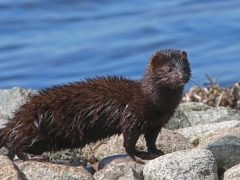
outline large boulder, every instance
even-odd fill
[[[215,123],[225,121],[236,120],[240,121],[240,111],[224,108],[226,107],[211,107],[201,103],[189,102],[188,103],[184,103],[180,104],[178,108],[176,109],[175,113],[166,126],[169,129],[176,129],[194,126],[196,125],[203,124]]]
[[[240,121],[234,120],[230,121],[227,121],[216,123],[207,124],[194,126],[192,127],[182,128],[175,131],[179,133],[182,135],[190,142],[196,146],[203,141],[208,138],[212,136],[227,130],[235,127],[239,127],[240,125]]]
[[[240,164],[239,164],[237,165],[236,165],[224,172],[224,174],[221,178],[221,180],[239,180],[240,178]]]
[[[14,179],[19,180],[27,180],[27,179],[24,174],[19,171],[12,162],[7,156],[1,156],[0,154],[0,179],[3,180],[10,180]]]
[[[218,180],[217,172],[217,168],[216,163],[212,154],[209,150],[203,149],[193,149],[187,150],[179,151],[162,156],[159,157],[147,163],[143,170],[144,180],[151,180],[156,179],[160,180],[173,179],[179,179],[210,180]]]
[[[115,179],[128,180],[143,180],[143,170],[144,166],[143,164],[139,164],[134,161],[128,156],[124,155],[122,156],[117,155],[116,157],[108,157],[107,156],[106,161],[108,161],[104,166],[100,168],[100,171],[99,171],[94,174],[94,178],[97,180],[111,180]],[[104,158],[103,161],[105,161]],[[111,159],[110,161],[108,160]]]
[[[62,165],[46,162],[26,161],[24,162],[17,162],[15,163],[18,168],[21,172],[25,174],[26,178],[29,180],[35,180],[39,179],[44,180],[57,180],[61,179],[68,180],[75,180],[79,179],[84,180],[94,180],[94,179],[90,172],[88,172],[85,168],[81,166],[75,167]]]
[[[4,123],[5,125],[10,119],[7,113],[0,109],[0,129],[4,127]],[[2,108],[1,106],[0,108]]]
[[[14,114],[14,113],[22,104],[26,103],[27,100],[34,95],[38,93],[38,91],[33,89],[28,89],[26,90],[19,87],[15,87],[11,89],[6,89],[0,90],[0,110],[6,112],[9,117],[12,118]]]
[[[197,147],[198,148],[205,148],[211,151],[213,155],[216,160],[218,169],[223,172],[228,169],[238,164],[240,164],[240,127],[236,127],[215,135],[201,142]]]

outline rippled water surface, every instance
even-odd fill
[[[221,86],[230,86],[235,82],[240,80],[240,1],[236,0],[223,1],[219,0],[206,0],[202,1],[192,0],[166,1],[161,0],[137,1],[83,0],[17,0],[0,0],[0,88],[11,88],[16,86],[39,89],[56,84],[82,80],[87,77],[114,75],[120,75],[135,79],[141,78],[147,62],[152,54],[159,49],[171,48],[187,50],[193,73],[193,82],[188,85],[189,87],[195,84],[200,85],[208,81],[204,75],[206,73],[213,78],[220,75],[219,82]]]

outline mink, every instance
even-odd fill
[[[104,77],[88,78],[83,81],[60,85],[47,88],[31,98],[17,110],[12,120],[7,123],[4,128],[0,129],[0,147],[7,144],[12,147],[19,159],[26,160],[37,160],[42,153],[48,151],[55,151],[74,148],[81,148],[90,143],[107,138],[116,134],[118,135],[123,134],[124,140],[124,146],[128,155],[135,161],[139,163],[145,163],[141,160],[155,158],[164,153],[157,149],[155,143],[158,135],[161,129],[169,120],[180,103],[185,84],[190,80],[191,74],[190,65],[185,51],[168,49],[158,51],[151,57],[142,79],[138,80],[127,79],[123,77],[112,76]],[[138,139],[142,133],[145,137],[147,148],[147,152],[142,152],[136,151],[135,146]]]

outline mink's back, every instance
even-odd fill
[[[107,78],[102,78],[88,79],[84,82],[80,82],[59,86],[55,86],[42,91],[37,95],[33,97],[25,104],[21,107],[12,120],[7,125],[5,129],[5,139],[12,144],[13,147],[20,146],[26,146],[26,152],[34,154],[40,154],[45,151],[50,150],[56,150],[68,148],[81,147],[91,142],[96,142],[97,140],[112,136],[114,134],[121,134],[124,123],[121,126],[120,120],[128,114],[125,111],[132,99],[137,96],[142,100],[140,82],[119,77],[109,77]],[[40,147],[45,147],[45,149],[41,149]]]

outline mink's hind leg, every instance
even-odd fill
[[[49,158],[41,155],[35,155],[24,152],[21,148],[17,147],[15,150],[15,152],[18,158],[24,161],[32,160],[35,161],[41,161],[39,162],[45,161],[49,161]]]
[[[140,164],[145,164],[140,157],[141,155],[141,153],[136,151],[135,146],[138,139],[140,135],[140,131],[135,130],[135,132],[133,129],[126,131],[123,133],[124,139],[124,146],[128,155],[136,162]]]
[[[161,155],[165,155],[164,154],[161,150],[157,149],[156,144],[155,145],[157,137],[161,129],[161,126],[157,126],[153,127],[154,126],[149,126],[146,132],[145,133],[145,137],[146,143],[148,150],[150,158],[149,156],[150,159],[152,155],[152,158],[155,158]]]

